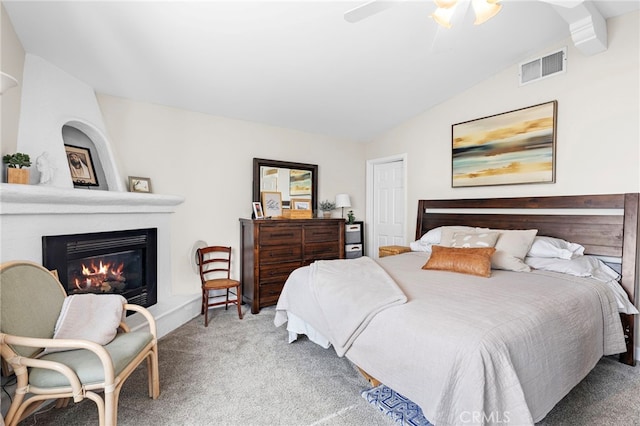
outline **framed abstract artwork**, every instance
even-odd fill
[[[537,183],[555,183],[555,162],[557,107],[557,100],[545,103],[452,125],[452,187],[461,187]]]
[[[291,196],[311,196],[312,180],[312,172],[308,170],[290,170],[290,187],[289,192]]]

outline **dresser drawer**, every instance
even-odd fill
[[[284,281],[283,283],[277,283],[265,285],[261,285],[259,288],[259,302],[260,307],[275,305],[277,302],[284,285]]]
[[[262,307],[276,304],[285,282],[293,270],[317,260],[344,258],[344,231],[345,223],[344,219],[282,219],[260,220],[240,218],[241,262],[240,266],[243,297],[244,302],[250,304],[252,313],[257,314]]]
[[[314,260],[335,259],[339,258],[340,254],[339,247],[337,242],[333,241],[333,242],[306,244],[304,248],[304,256],[305,262],[310,262]]]
[[[295,227],[262,226],[259,237],[259,245],[263,247],[266,246],[293,244],[300,244],[302,234],[302,230],[301,226]]]
[[[261,266],[259,270],[259,285],[262,286],[266,284],[277,283],[284,283],[292,271],[301,266],[301,262],[290,262],[292,263],[277,264],[273,264],[269,265]]]
[[[288,246],[278,246],[262,248],[259,253],[259,260],[260,264],[265,264],[289,262],[298,261],[302,260],[302,250],[300,244]]]
[[[338,226],[306,226],[304,229],[304,239],[305,243],[324,242],[334,242],[338,241],[339,237],[339,230]]]

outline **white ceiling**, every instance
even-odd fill
[[[503,10],[494,18],[481,26],[473,26],[473,10],[458,12],[460,22],[450,30],[442,29],[427,16],[436,8],[432,1],[405,1],[354,24],[343,20],[343,13],[366,1],[229,1],[188,2],[2,1],[26,52],[40,56],[95,88],[97,92],[200,112],[348,139],[366,141],[470,87],[495,73],[523,60],[557,42],[570,37],[568,25],[550,4],[541,1],[503,0]],[[593,2],[606,19],[640,8],[638,0],[608,1]]]

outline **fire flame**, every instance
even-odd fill
[[[101,260],[98,265],[92,262],[89,266],[82,264],[82,274],[84,279],[75,278],[74,285],[81,290],[85,290],[92,287],[99,287],[104,286],[106,281],[116,281],[123,282],[126,280],[123,276],[124,262],[117,265],[113,263],[104,263]]]

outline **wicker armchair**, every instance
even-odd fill
[[[0,264],[0,345],[2,358],[15,372],[17,380],[15,395],[4,420],[8,426],[14,425],[37,409],[45,400],[74,398],[75,403],[87,398],[95,402],[98,409],[100,425],[116,425],[119,392],[127,377],[146,359],[147,365],[149,397],[156,399],[159,394],[159,385],[157,341],[155,320],[145,308],[137,305],[124,304],[124,309],[139,312],[148,320],[148,330],[130,331],[124,322],[120,326],[120,331],[112,341],[104,346],[89,341],[76,339],[53,339],[54,330],[66,293],[59,281],[46,268],[31,262],[21,261]],[[75,348],[71,350],[41,354],[44,348]],[[98,393],[104,393],[103,399]]]

